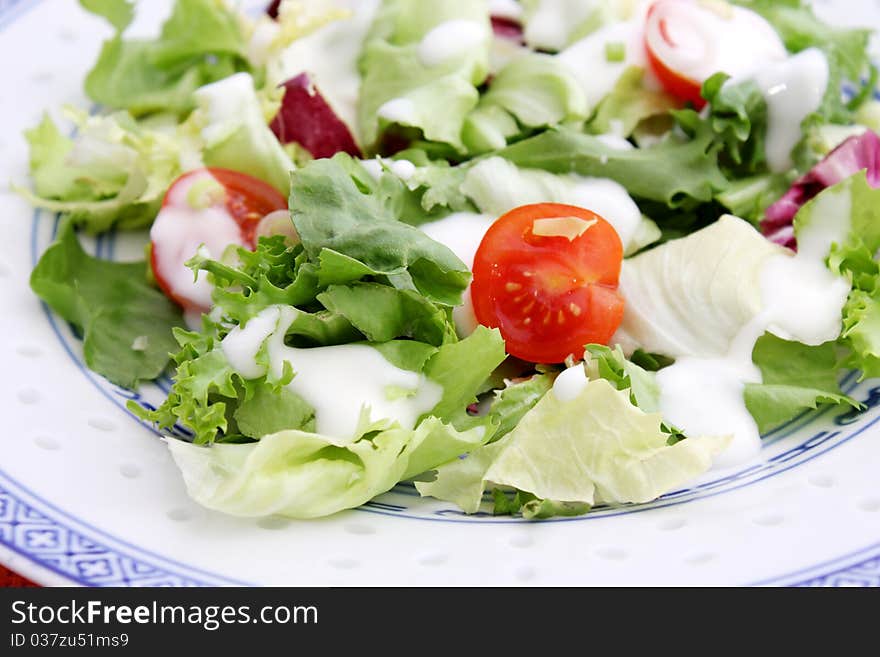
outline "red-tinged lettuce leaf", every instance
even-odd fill
[[[797,180],[786,194],[778,201],[769,207],[761,224],[762,233],[773,242],[792,248],[796,248],[796,240],[793,227],[793,220],[799,209],[824,190],[841,182],[862,170],[866,170],[868,183],[873,188],[880,188],[880,136],[870,130],[861,135],[849,138],[804,176]]]
[[[282,144],[297,142],[317,159],[331,157],[340,151],[360,158],[361,152],[349,128],[337,115],[313,83],[306,72],[284,82],[285,94],[279,111],[269,126]]]
[[[501,38],[525,45],[523,27],[519,21],[507,17],[491,16],[491,25],[495,36]]]

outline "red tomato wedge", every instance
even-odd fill
[[[693,68],[691,59],[700,55],[680,41],[679,35],[686,34],[691,37],[699,38],[699,27],[692,24],[692,12],[701,10],[686,0],[659,0],[650,7],[647,16],[645,38],[649,62],[652,69],[666,90],[681,100],[691,102],[697,109],[701,109],[707,104],[701,95],[702,80],[696,79],[683,72]]]
[[[486,233],[475,255],[471,293],[476,318],[483,325],[499,329],[506,342],[508,353],[524,360],[537,363],[560,363],[570,356],[581,359],[586,344],[595,343],[607,344],[623,319],[624,301],[617,288],[623,259],[623,246],[615,229],[599,215],[583,208],[560,204],[533,204],[512,210],[497,220]]]
[[[762,16],[752,10],[716,0],[658,0],[651,5],[647,14],[645,28],[645,42],[650,66],[666,90],[701,110],[707,102],[701,97],[702,84],[712,75],[721,72],[733,77],[750,75],[769,63],[784,59],[787,55],[785,47],[776,31]]]
[[[255,247],[257,229],[262,219],[273,212],[287,209],[287,200],[276,190],[265,182],[240,172],[217,168],[207,168],[188,172],[176,180],[169,188],[164,198],[161,210],[151,228],[151,265],[156,281],[165,294],[188,311],[202,312],[211,307],[210,288],[202,276],[195,282],[192,272],[184,265],[203,246],[213,258],[219,258],[228,245],[233,244],[251,249]]]

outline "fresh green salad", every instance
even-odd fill
[[[130,403],[131,411],[163,433],[192,498],[206,507],[239,516],[320,517],[360,505],[402,482],[462,509],[537,518],[585,513],[599,504],[644,504],[717,468],[732,467],[759,456],[762,433],[820,405],[860,406],[837,386],[844,370],[880,377],[880,106],[873,100],[877,72],[868,55],[869,30],[838,29],[820,21],[804,0],[283,0],[249,14],[222,0],[177,0],[155,37],[132,37],[137,4],[129,0],[79,0],[82,7],[114,28],[83,84],[99,111],[65,108],[72,132],[47,116],[28,133],[32,187],[20,190],[34,205],[62,215],[61,229],[30,277],[33,291],[82,333],[85,364],[114,384],[131,388],[170,373],[174,386],[159,409]],[[149,231],[143,262],[110,262],[86,254],[77,232]]]

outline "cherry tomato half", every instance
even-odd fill
[[[676,23],[679,30],[698,31],[689,24],[688,13],[693,11],[689,3],[678,0],[660,0],[652,5],[648,11],[645,35],[645,40],[650,66],[665,89],[673,95],[682,100],[691,102],[697,109],[702,109],[707,103],[701,96],[702,81],[682,72],[682,69],[692,68],[691,53],[677,41],[673,30]]]
[[[499,329],[506,342],[508,353],[524,360],[539,363],[560,363],[570,356],[582,358],[585,344],[609,342],[623,318],[624,301],[617,289],[623,256],[622,243],[615,229],[599,215],[583,208],[559,204],[534,204],[515,209],[502,216],[488,230],[477,251],[474,262],[471,295],[476,317],[481,324]]]
[[[226,247],[232,244],[254,249],[256,240],[255,234],[261,220],[270,213],[287,208],[287,200],[276,190],[265,182],[240,172],[217,168],[206,168],[189,172],[178,178],[169,188],[163,200],[162,208],[151,229],[151,265],[156,281],[165,294],[188,311],[203,312],[210,308],[210,288],[201,275],[196,283],[185,264],[193,256],[200,245],[206,248],[211,257],[219,258]]]

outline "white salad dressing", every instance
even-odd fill
[[[222,204],[203,208],[193,208],[186,197],[188,192],[205,179],[214,179],[206,172],[203,177],[194,175],[192,185],[174,187],[169,198],[170,203],[161,209],[149,231],[157,267],[177,298],[206,311],[210,308],[212,287],[206,279],[205,272],[199,272],[197,280],[185,263],[200,251],[206,258],[219,259],[230,244],[240,246],[245,245],[239,225]],[[198,313],[194,313],[194,319],[198,320]]]
[[[450,249],[468,268],[472,271],[475,254],[486,232],[496,219],[488,215],[461,212],[452,214],[444,218],[421,226],[422,230],[430,237]],[[466,336],[473,332],[478,324],[474,315],[469,286],[463,294],[463,304],[453,309],[453,318],[459,335]]]
[[[764,94],[768,109],[768,122],[765,148],[769,167],[772,171],[781,173],[789,170],[793,165],[791,153],[802,137],[801,125],[805,118],[819,109],[827,89],[830,75],[828,60],[822,52],[814,47],[793,56],[782,62],[768,66],[755,74],[754,79]]]
[[[419,417],[433,408],[442,398],[442,387],[423,375],[398,368],[390,363],[372,346],[357,344],[301,349],[284,345],[285,333],[300,311],[290,306],[273,306],[263,310],[243,327],[236,327],[221,341],[221,348],[228,361],[244,378],[256,378],[266,374],[266,368],[256,363],[255,356],[265,344],[270,369],[274,377],[280,377],[287,362],[296,374],[287,387],[310,404],[315,411],[316,432],[346,442],[354,440],[365,419],[370,423],[386,420],[397,421],[403,429],[413,429]]]
[[[387,101],[377,109],[377,115],[385,120],[403,125],[412,125],[418,123],[418,115],[416,106],[412,100],[405,98],[396,98]]]
[[[842,310],[850,289],[849,281],[833,274],[824,263],[831,243],[844,241],[848,231],[847,221],[806,227],[799,235],[799,249],[796,255],[783,254],[772,256],[765,261],[760,275],[762,310],[738,332],[726,353],[711,358],[666,354],[677,358],[675,363],[657,373],[657,382],[661,388],[660,406],[665,420],[692,436],[732,434],[733,438],[729,448],[716,460],[716,467],[731,466],[753,457],[760,449],[761,443],[757,425],[746,408],[743,395],[746,383],[762,383],[761,373],[751,360],[756,341],[768,330],[780,337],[815,346],[835,339],[840,335]],[[837,197],[832,196],[827,207],[818,209],[837,217],[849,216],[848,209],[837,204]]]
[[[519,206],[532,203],[555,202],[586,208],[600,215],[614,227],[626,250],[636,235],[643,218],[639,208],[622,185],[609,179],[584,177],[576,174],[554,174],[537,170],[521,169],[504,159],[493,157],[478,163],[469,170],[461,189],[477,206],[483,213],[499,216]]]
[[[584,389],[589,381],[582,363],[578,363],[560,373],[554,382],[552,390],[554,395],[559,401],[564,402],[572,401],[578,397]]]
[[[381,179],[382,173],[387,169],[403,181],[407,181],[412,178],[416,171],[416,166],[410,161],[405,159],[397,160],[382,158],[377,156],[376,158],[361,161],[361,165],[365,168],[370,176],[377,182]]]
[[[732,77],[750,76],[775,61],[783,61],[788,54],[777,32],[764,18],[752,10],[725,3],[717,3],[717,7],[706,1],[684,9],[669,8],[669,15],[649,22],[647,38],[656,50],[661,47],[660,58],[670,62],[672,68],[689,79],[703,81],[720,71]]]
[[[421,63],[430,68],[441,65],[448,61],[459,57],[480,46],[489,39],[489,29],[486,24],[470,20],[456,19],[444,22],[431,29],[422,39],[418,46],[418,55]]]
[[[489,12],[492,17],[504,18],[514,20],[518,20],[522,18],[523,14],[523,6],[516,0],[489,0]]]
[[[629,68],[635,66],[646,69],[646,84],[650,77],[647,64],[647,56],[643,40],[644,30],[640,21],[628,21],[611,24],[596,31],[571,45],[557,55],[558,60],[565,65],[584,91],[589,107],[593,108],[612,91],[624,72]],[[608,61],[607,48],[621,44],[624,48],[624,56],[622,61]]]
[[[282,56],[284,80],[305,72],[309,73],[312,81],[337,115],[355,132],[357,128],[357,107],[361,81],[358,64],[364,41],[379,7],[381,0],[335,0],[334,5],[352,10],[351,18],[334,21],[311,34],[296,40],[285,51]]]
[[[562,50],[568,43],[571,33],[599,9],[599,0],[540,0],[533,3],[524,31],[524,37],[527,44],[534,48],[557,51]]]

